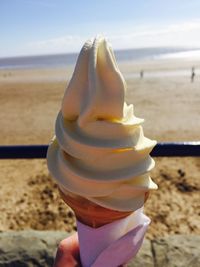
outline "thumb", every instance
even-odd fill
[[[58,247],[58,248],[54,264],[54,267],[78,267],[82,266],[80,264],[79,250],[78,237],[77,233],[61,241]]]

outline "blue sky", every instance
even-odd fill
[[[74,52],[79,51],[82,45],[85,40],[99,34],[105,35],[112,44],[115,49],[142,47],[169,46],[181,46],[200,47],[200,0],[170,0],[166,1],[152,0],[104,0],[98,1],[82,0],[84,1],[76,0],[72,1],[64,0],[0,0],[0,57],[20,55],[49,54],[53,53]]]

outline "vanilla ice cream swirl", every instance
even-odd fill
[[[156,184],[151,180],[149,173],[154,166],[154,161],[149,155],[156,142],[144,137],[142,126],[143,120],[134,116],[133,105],[126,105],[125,98],[126,84],[122,75],[119,70],[111,47],[103,37],[98,37],[93,40],[87,41],[80,52],[75,69],[64,95],[61,110],[57,116],[55,132],[56,136],[49,147],[47,156],[48,168],[64,193],[70,192],[78,196],[84,197],[93,202],[107,208],[122,211],[133,211],[143,206],[146,193],[150,190],[157,188]]]

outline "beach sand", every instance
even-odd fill
[[[138,117],[145,118],[144,127],[145,136],[160,141],[194,141],[199,140],[200,124],[199,116],[200,112],[200,77],[196,77],[194,82],[190,83],[190,62],[149,62],[133,64],[127,63],[121,64],[120,68],[126,79],[128,88],[126,96],[127,102],[134,104],[135,113]],[[0,121],[1,125],[0,138],[0,145],[33,144],[47,144],[53,138],[55,121],[67,83],[72,73],[73,67],[67,69],[47,70],[0,70]],[[36,229],[41,230],[63,230],[71,232],[76,229],[74,217],[70,209],[63,203],[58,194],[56,185],[49,176],[45,160],[0,160],[0,166],[1,170],[0,175],[0,231],[11,230]],[[156,166],[152,173],[152,178],[159,185],[159,190],[151,194],[145,206],[145,212],[153,220],[146,237],[150,238],[165,236],[173,233],[192,234],[200,234],[199,216],[200,212],[199,178],[200,168],[200,158],[156,158]],[[175,71],[188,69],[188,75],[182,75],[165,76],[164,71]],[[137,74],[142,68],[144,72],[144,78],[140,79],[137,75],[133,78],[132,73]],[[155,73],[162,70],[164,75],[148,75],[148,73]]]

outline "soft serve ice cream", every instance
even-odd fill
[[[100,36],[95,39],[87,41],[80,52],[73,75],[64,95],[61,110],[57,116],[55,132],[56,136],[50,145],[48,151],[47,159],[50,172],[58,184],[63,193],[72,193],[75,195],[83,197],[94,203],[106,208],[119,211],[134,211],[143,206],[146,196],[150,190],[157,188],[156,184],[151,180],[149,173],[154,166],[154,161],[149,154],[157,142],[144,137],[142,126],[143,120],[134,116],[133,105],[127,105],[125,101],[126,84],[117,66],[112,49],[106,40]]]

